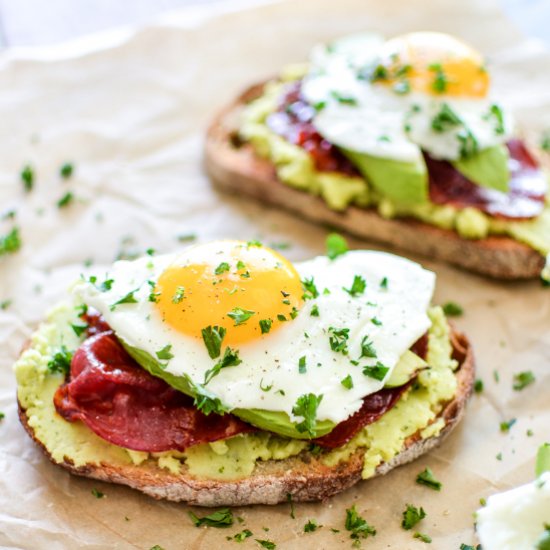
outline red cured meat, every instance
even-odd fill
[[[59,388],[53,398],[57,413],[70,422],[81,420],[96,434],[110,443],[134,450],[156,452],[171,450],[183,450],[198,443],[211,442],[255,429],[232,415],[203,414],[194,407],[192,398],[174,389],[162,380],[151,375],[137,364],[118,341],[112,331],[99,333],[87,339],[76,352],[71,363],[70,381]]]
[[[434,159],[424,152],[424,156],[429,174],[429,190],[430,200],[436,204],[449,204],[459,208],[474,207],[494,217],[523,220],[535,217],[541,214],[543,209],[547,190],[547,182],[544,174],[521,140],[512,139],[507,144],[510,154],[509,168],[511,176],[508,193],[481,187],[469,180],[448,162]],[[353,176],[360,176],[358,170],[341,152],[338,148],[323,138],[317,131],[312,123],[316,110],[301,96],[301,81],[290,85],[281,100],[278,110],[267,118],[267,124],[273,131],[291,143],[300,146],[310,154],[318,171],[334,171]]]
[[[482,187],[475,184],[454,168],[449,162],[433,159],[428,154],[424,153],[429,175],[429,186],[430,200],[437,204],[449,204],[461,208],[472,206],[481,210],[492,216],[510,219],[528,219],[540,215],[544,208],[545,197],[547,190],[547,183],[544,174],[521,140],[514,139],[507,143],[510,155],[509,167],[511,176],[508,193]]]

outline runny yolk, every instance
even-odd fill
[[[401,85],[402,90],[408,89],[433,95],[442,95],[469,98],[482,98],[488,95],[490,83],[490,77],[484,66],[484,61],[480,54],[466,44],[449,35],[433,32],[416,32],[394,38],[384,43],[381,66],[383,71],[379,80],[394,85],[397,91]]]
[[[190,248],[160,275],[154,289],[157,294],[156,305],[164,321],[181,333],[198,338],[202,337],[202,330],[209,326],[220,326],[227,330],[222,344],[238,344],[252,341],[261,337],[262,331],[271,333],[295,318],[302,303],[302,287],[300,276],[290,262],[276,252],[265,247],[238,241],[219,241]]]

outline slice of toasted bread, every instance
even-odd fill
[[[496,278],[507,279],[521,279],[538,277],[543,269],[545,258],[533,249],[513,239],[502,236],[491,236],[478,240],[463,239],[455,231],[442,229],[410,218],[385,219],[379,215],[375,209],[351,206],[342,212],[331,210],[322,199],[285,184],[278,179],[273,164],[268,160],[258,157],[250,145],[240,143],[236,138],[240,111],[245,104],[261,94],[262,84],[250,88],[215,118],[207,133],[205,148],[205,166],[208,174],[216,186],[225,191],[259,200],[264,204],[274,205],[291,211],[309,220],[344,230],[359,237],[390,245],[435,259],[440,259],[466,269]]]
[[[258,461],[252,474],[242,479],[227,481],[200,479],[189,474],[184,464],[177,475],[159,467],[155,462],[145,462],[139,465],[124,465],[107,462],[92,463],[76,467],[69,456],[60,462],[54,460],[45,445],[36,437],[25,409],[19,404],[19,415],[24,428],[53,462],[76,474],[100,480],[127,485],[158,499],[162,498],[174,501],[184,501],[191,504],[205,506],[264,504],[275,504],[287,500],[289,493],[294,501],[308,501],[325,499],[350,487],[361,480],[364,460],[365,448],[359,448],[351,457],[333,466],[326,466],[319,457],[306,450],[297,456],[281,460]],[[406,440],[402,450],[390,461],[379,465],[375,475],[383,475],[398,466],[411,461],[438,445],[447,436],[463,415],[468,398],[472,391],[475,374],[473,353],[469,341],[461,334],[453,330],[452,337],[455,358],[460,363],[456,374],[458,383],[456,397],[445,405],[435,420],[443,419],[444,426],[437,436],[422,438],[419,431]]]

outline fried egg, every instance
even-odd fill
[[[421,160],[423,149],[436,159],[455,160],[470,156],[476,152],[506,142],[513,130],[513,121],[503,107],[490,97],[490,78],[483,59],[478,52],[457,39],[445,34],[433,32],[417,32],[393,38],[385,42],[378,36],[366,36],[349,37],[330,46],[318,46],[312,51],[311,70],[304,80],[302,91],[307,101],[318,108],[313,123],[321,135],[333,144],[352,151],[403,162],[416,162]]]
[[[381,389],[401,356],[431,325],[427,311],[434,289],[435,275],[413,262],[387,253],[368,251],[351,251],[332,260],[324,256],[293,264],[277,252],[259,244],[228,240],[196,245],[177,253],[116,262],[108,274],[79,282],[73,290],[77,299],[101,312],[119,339],[126,345],[146,353],[159,362],[165,372],[177,377],[188,377],[196,384],[202,384],[229,409],[257,409],[286,412],[294,422],[293,408],[300,396],[311,393],[321,397],[316,419],[342,422],[361,407],[363,397]],[[228,349],[240,360],[212,375],[212,369]],[[215,355],[208,345],[208,326],[224,337]]]

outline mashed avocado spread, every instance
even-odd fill
[[[36,437],[46,448],[56,462],[71,461],[76,467],[104,462],[120,465],[140,465],[163,468],[176,475],[186,468],[189,473],[197,477],[224,480],[238,479],[252,474],[258,460],[280,460],[294,456],[310,447],[310,442],[277,436],[270,433],[243,434],[213,443],[196,445],[183,452],[148,453],[129,450],[104,441],[79,422],[69,423],[56,413],[53,402],[54,393],[63,380],[63,375],[49,372],[48,363],[61,346],[74,351],[82,340],[76,336],[70,325],[78,322],[77,311],[73,304],[63,303],[52,310],[45,321],[32,336],[30,345],[15,364],[14,369],[18,385],[18,397]],[[359,447],[366,447],[364,478],[372,476],[377,466],[383,461],[387,461],[400,452],[407,437],[421,430],[424,437],[436,436],[444,425],[435,420],[444,403],[455,395],[457,384],[454,372],[458,364],[451,357],[452,349],[449,338],[449,328],[441,308],[435,307],[428,312],[433,323],[430,329],[427,361],[430,366],[418,375],[418,383],[405,392],[393,409],[362,430],[347,444],[333,451],[320,453],[321,460],[330,466],[346,459]]]
[[[240,134],[244,140],[249,141],[259,155],[269,159],[275,166],[279,179],[288,185],[321,197],[332,210],[343,210],[352,204],[362,207],[374,207],[383,218],[412,217],[443,229],[454,230],[465,239],[481,239],[490,235],[505,235],[529,246],[545,256],[550,253],[550,205],[546,206],[541,215],[528,221],[518,221],[492,218],[480,210],[470,207],[459,209],[449,205],[436,205],[427,200],[418,200],[422,196],[425,167],[381,159],[373,163],[363,155],[347,153],[348,157],[354,162],[366,179],[333,172],[318,172],[310,155],[302,148],[289,142],[271,130],[266,123],[267,117],[275,111],[284,83],[274,80],[266,85],[263,95],[248,104],[243,112]],[[454,162],[455,167],[474,182],[503,190],[501,185],[506,155],[502,147],[495,147],[477,154],[470,159]],[[299,75],[290,74],[290,78],[295,78]]]

